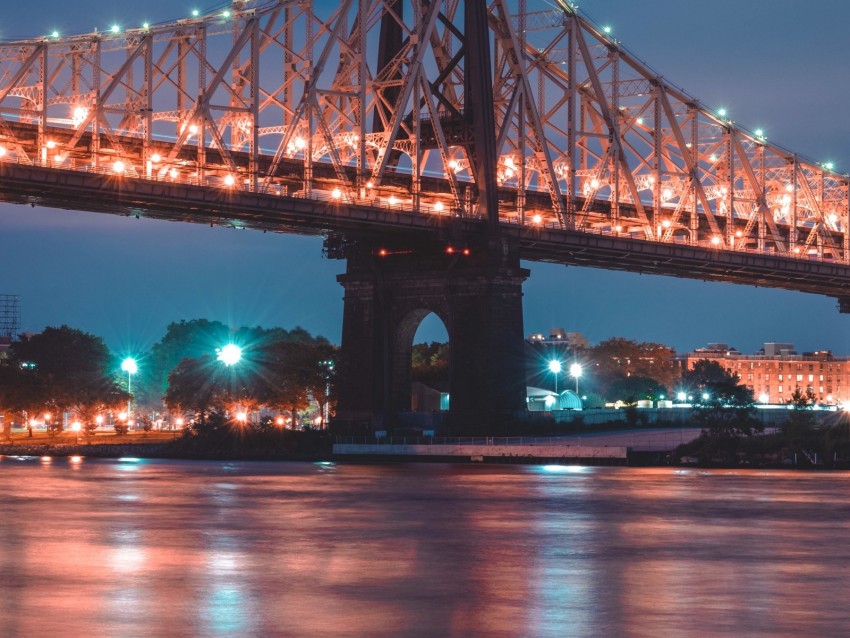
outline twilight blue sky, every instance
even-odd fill
[[[100,335],[117,351],[140,351],[159,339],[170,321],[203,317],[237,325],[300,326],[338,342],[341,333],[342,291],[335,280],[344,263],[322,259],[319,239],[0,204],[0,292],[21,295],[23,329],[32,331],[63,323]],[[750,128],[763,128],[770,139],[816,160],[833,161],[841,172],[850,171],[850,83],[848,79],[850,1],[823,0],[802,4],[796,0],[586,0],[579,6],[599,23],[613,27],[612,35],[666,78],[713,107],[725,106],[734,120]],[[527,264],[533,272],[525,287],[525,332],[545,332],[556,326],[583,333],[594,343],[615,335],[662,342],[684,351],[711,341],[724,341],[752,353],[765,341],[791,341],[802,351],[828,347],[838,354],[850,354],[850,316],[838,314],[834,300],[807,294],[541,264]],[[94,0],[36,0],[5,5],[0,30],[1,38],[27,37],[50,32],[75,33],[104,30],[114,22],[131,25],[186,17],[193,8],[208,9],[222,2]],[[418,336],[442,339],[442,327],[426,321]]]

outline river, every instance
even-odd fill
[[[850,474],[552,466],[382,465],[13,458],[0,457],[0,636],[317,636],[338,637],[793,636],[842,636],[850,634],[849,577]]]

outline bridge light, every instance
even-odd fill
[[[88,117],[89,113],[89,109],[84,106],[76,106],[72,113],[72,123],[76,129],[83,124]]]
[[[392,206],[396,205],[398,201],[396,197],[391,195],[388,199],[388,203]]]
[[[148,30],[150,28],[150,24],[148,22],[144,22],[142,25],[142,27],[144,30]]]
[[[444,207],[443,203],[438,201],[434,204],[433,209],[434,211],[439,212],[443,211]]]
[[[196,135],[198,132],[198,126],[195,124],[191,124],[189,127],[189,133],[192,135]]]
[[[374,185],[372,181],[371,180],[366,183],[366,187],[369,189],[372,189]]]
[[[643,118],[639,117],[638,119],[637,117],[636,123],[639,125],[643,125],[644,123],[644,122]]]
[[[59,38],[60,35],[58,31],[54,30],[51,34],[51,37],[55,39],[58,38]]]
[[[340,189],[338,188],[334,188],[332,192],[332,197],[337,200],[341,199],[342,194]]]
[[[232,187],[235,183],[235,178],[231,175],[229,174],[224,177],[224,182],[225,186],[230,187]]]
[[[122,160],[118,160],[113,163],[112,169],[114,173],[119,174],[123,174],[125,170],[125,164]]]
[[[120,31],[120,26],[117,24],[113,24],[111,28],[111,32],[115,34],[119,33]]]
[[[539,214],[535,214],[532,218],[532,222],[536,225],[540,225],[542,222],[542,216]]]
[[[721,238],[715,235],[711,239],[711,243],[712,245],[717,246],[721,243]]]
[[[169,176],[170,176],[172,180],[177,178],[178,176],[178,172],[175,168],[171,168],[169,171]]]
[[[764,136],[764,133],[762,129],[756,129],[754,132],[755,136],[761,138],[765,137]]]
[[[823,168],[824,168],[829,171],[832,171],[834,167],[834,166],[833,162],[827,162],[823,164]]]
[[[7,152],[5,147],[0,146],[0,158],[4,157],[6,155],[6,151]]]
[[[46,148],[51,150],[55,148],[56,146],[56,142],[52,140],[50,140],[46,142]]]
[[[595,190],[599,188],[600,186],[600,182],[598,179],[594,178],[590,181],[590,184],[591,188]]]
[[[717,115],[721,118],[725,118],[727,115],[727,111],[725,108],[721,108],[717,110]]]
[[[662,226],[665,228],[669,228],[671,225],[671,221],[667,219],[666,219],[662,221]]]
[[[193,9],[191,13],[193,17],[198,17],[200,14],[199,10],[197,9]]]
[[[306,141],[304,138],[300,137],[296,137],[295,141],[295,145],[296,149],[301,150],[303,150],[306,146]]]
[[[229,10],[225,10],[224,12],[223,10],[222,16],[223,18],[228,19],[230,18],[232,14],[231,13]]]
[[[739,238],[742,237],[742,231],[738,230],[735,233],[735,237]]]
[[[662,192],[662,199],[667,200],[671,199],[673,197],[673,193],[671,189],[669,188],[665,188]]]
[[[611,33],[612,29],[611,27],[606,25],[602,29],[604,33],[609,34]]]
[[[709,161],[713,163],[714,162],[716,162],[718,158],[717,155],[713,154],[709,156]]]
[[[617,232],[622,232],[623,228],[622,225],[616,225],[614,229],[616,233]]]
[[[800,252],[800,248],[798,247],[794,247],[793,251],[795,254],[799,254]]]
[[[162,158],[161,157],[158,153],[154,153],[150,158],[153,163],[158,163],[160,162]]]
[[[789,183],[785,185],[785,190],[788,192],[793,192],[794,190],[794,185],[791,183]]]

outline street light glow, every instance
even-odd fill
[[[229,344],[216,351],[217,355],[217,359],[227,366],[230,366],[238,363],[242,355],[242,349],[238,346],[234,344]]]
[[[551,360],[548,364],[548,369],[555,374],[560,373],[562,369],[562,365],[560,361],[556,360]]]
[[[135,359],[131,357],[127,357],[129,358],[124,359],[121,365],[122,371],[126,372],[131,375],[137,373],[138,369],[137,363]]]
[[[569,370],[570,375],[576,379],[582,375],[582,366],[577,363],[572,363]]]

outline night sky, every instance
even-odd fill
[[[20,294],[23,330],[36,331],[63,323],[101,336],[118,352],[140,352],[161,338],[169,321],[204,317],[234,325],[298,327],[340,341],[343,291],[334,278],[343,270],[344,262],[323,260],[319,239],[0,204],[0,293]],[[850,1],[826,0],[802,4],[795,0],[715,0],[708,2],[673,0],[585,0],[580,7],[601,25],[611,25],[612,35],[672,83],[682,87],[709,107],[727,107],[731,118],[750,129],[762,128],[772,141],[819,161],[833,161],[840,172],[850,172],[850,84],[848,80]],[[526,264],[533,272],[525,287],[525,333],[561,328],[582,333],[593,343],[615,336],[662,342],[683,352],[711,342],[726,342],[745,352],[755,352],[764,341],[794,342],[799,350],[832,349],[835,354],[850,354],[850,315],[839,315],[834,299],[799,293],[542,264]],[[210,9],[210,3],[158,0],[131,3],[122,0],[37,0],[4,4],[0,37],[8,39],[59,31],[65,34],[105,30],[114,22],[132,26],[189,16],[192,8]],[[439,322],[425,320],[416,340],[445,339]]]

